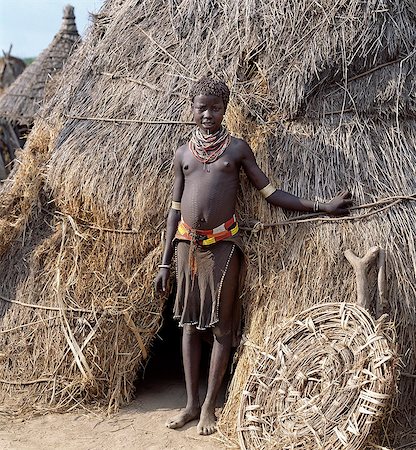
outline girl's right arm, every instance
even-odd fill
[[[184,178],[183,174],[180,153],[181,148],[179,148],[175,154],[174,163],[174,183],[172,200],[172,206],[168,214],[167,220],[166,237],[163,255],[158,274],[155,280],[155,288],[157,292],[166,291],[169,278],[171,263],[174,251],[173,244],[173,240],[177,230],[178,224],[181,218],[180,204],[184,185]]]

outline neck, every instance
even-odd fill
[[[222,127],[222,125],[220,128],[214,131],[206,130],[199,128],[200,131],[202,135],[207,137],[210,136],[214,135],[220,131],[221,131]]]

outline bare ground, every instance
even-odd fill
[[[116,450],[120,449],[159,450],[165,449],[174,450],[217,450],[224,449],[216,434],[209,436],[201,436],[196,433],[196,421],[191,422],[180,430],[171,430],[165,427],[164,423],[185,404],[185,393],[183,383],[178,380],[173,380],[166,382],[160,379],[144,383],[139,390],[137,399],[114,416],[110,418],[85,411],[61,414],[50,414],[25,420],[24,419],[0,420],[0,448],[4,450],[45,450],[54,449],[77,450]]]

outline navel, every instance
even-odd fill
[[[185,164],[183,168],[184,170],[188,170],[189,167],[188,164]]]
[[[230,166],[230,162],[226,161],[223,163],[225,167],[229,167]]]

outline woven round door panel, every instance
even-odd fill
[[[397,359],[394,342],[395,336],[392,327],[382,319],[374,321],[367,311],[355,304],[337,303],[328,303],[315,306],[300,313],[286,323],[276,336],[270,336],[264,349],[259,349],[259,356],[242,392],[238,421],[239,442],[242,449],[332,449],[361,449],[376,424],[385,413],[395,392]]]

